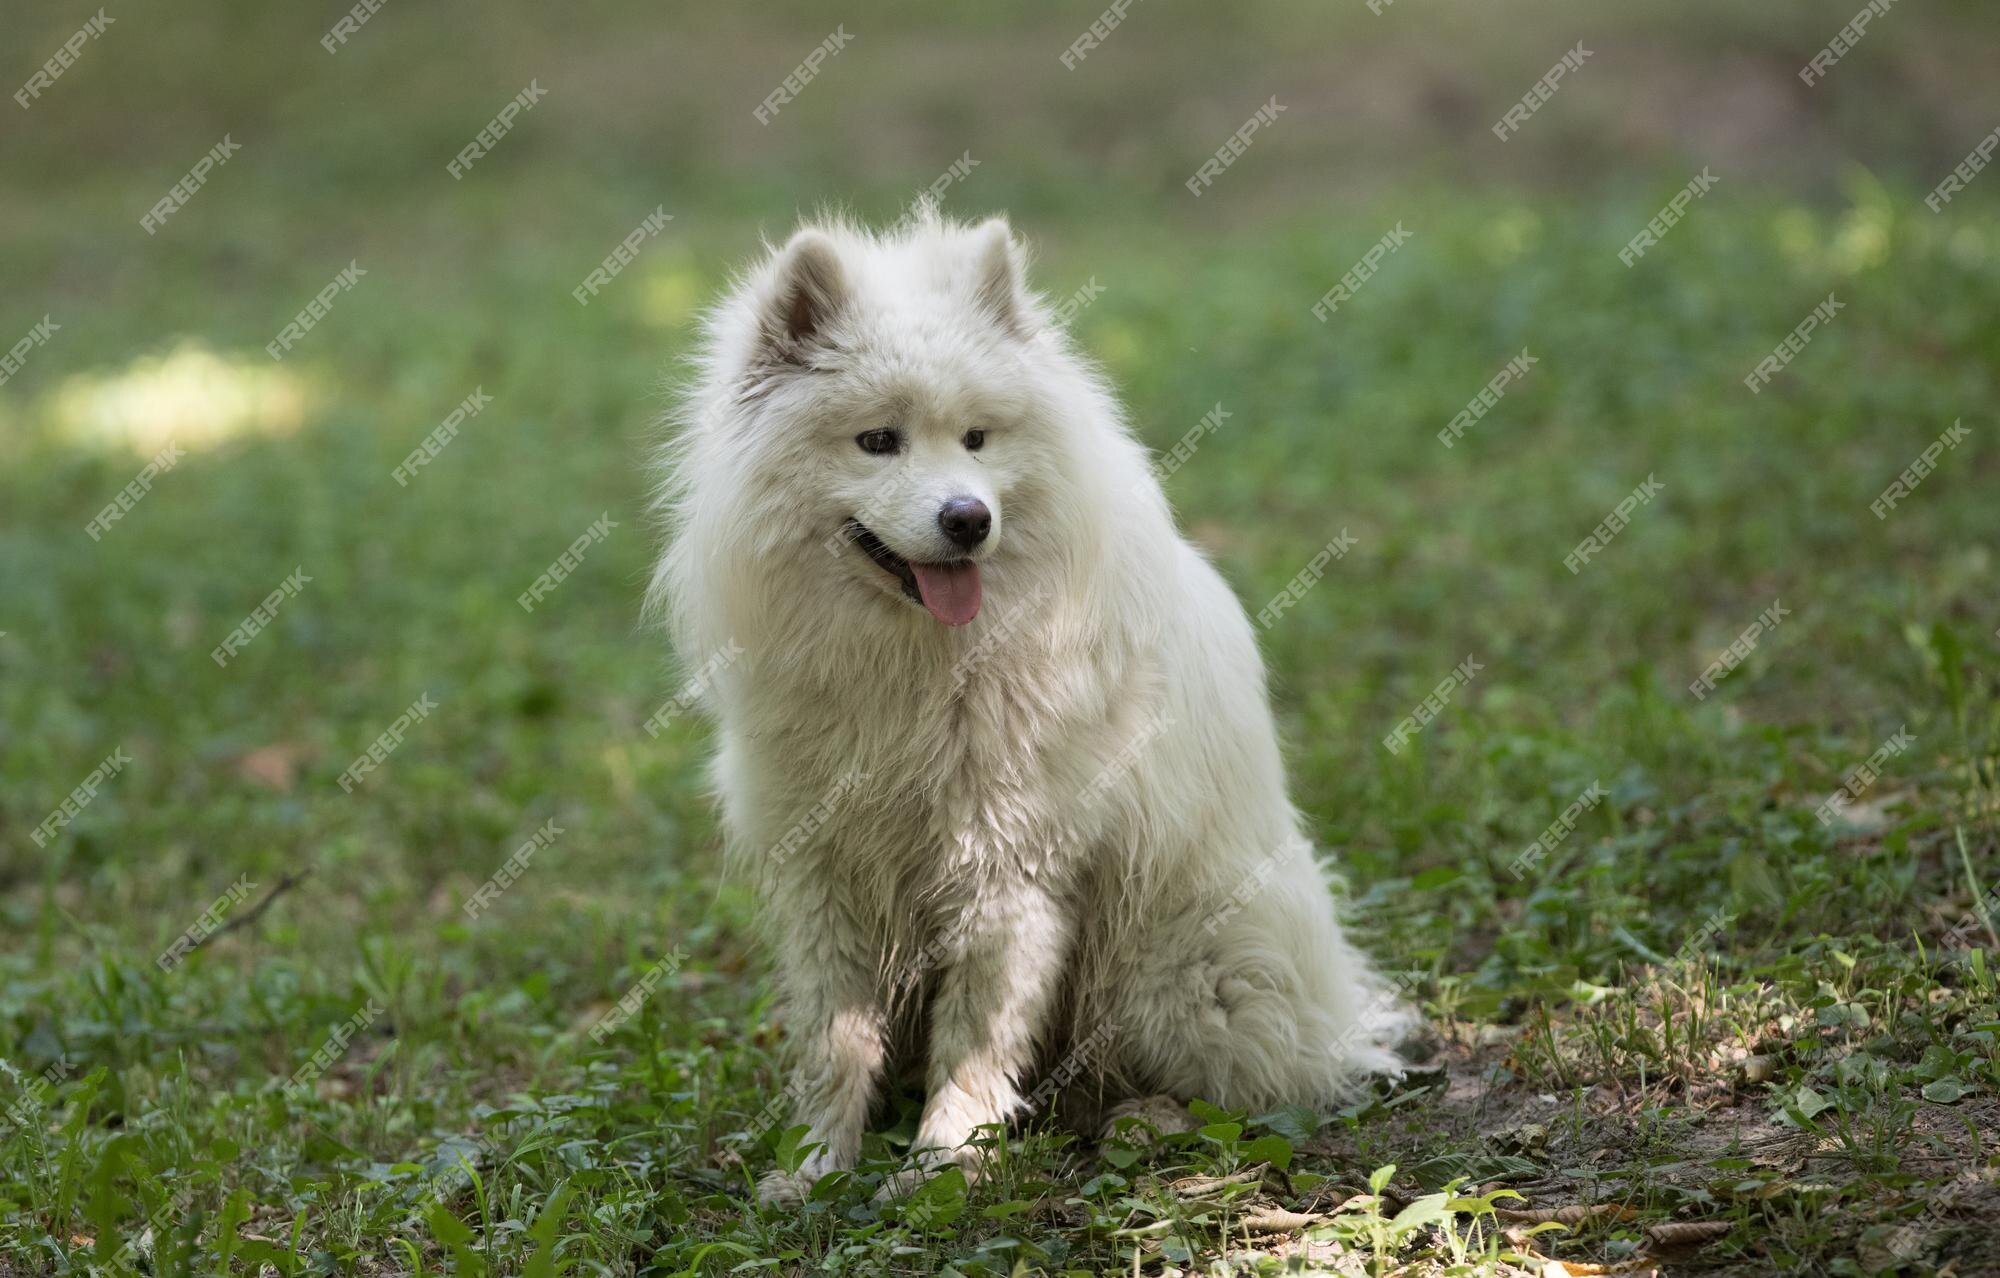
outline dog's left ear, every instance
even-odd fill
[[[1016,336],[1029,336],[1030,321],[1025,288],[1024,249],[1015,241],[1006,218],[994,217],[975,227],[975,299],[1004,329]]]

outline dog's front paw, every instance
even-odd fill
[[[924,1184],[948,1167],[956,1165],[962,1170],[968,1188],[980,1179],[980,1163],[976,1151],[968,1150],[956,1156],[939,1151],[929,1151],[912,1159],[911,1165],[886,1177],[876,1192],[873,1201],[878,1205],[906,1199]]]
[[[1188,1108],[1175,1098],[1164,1094],[1124,1101],[1111,1109],[1103,1125],[1102,1136],[1107,1139],[1119,1137],[1136,1144],[1149,1144],[1158,1137],[1174,1135],[1194,1130],[1200,1125]],[[1128,1129],[1120,1133],[1121,1119],[1137,1119],[1137,1123],[1123,1125]]]
[[[934,1174],[934,1170],[920,1167],[912,1167],[887,1175],[873,1197],[874,1204],[881,1205],[907,1198]]]
[[[760,1206],[769,1207],[792,1208],[803,1203],[813,1187],[814,1182],[811,1177],[803,1174],[774,1170],[762,1176],[757,1183],[757,1198]]]

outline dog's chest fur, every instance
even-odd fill
[[[1098,823],[1091,796],[1137,727],[1131,678],[1117,679],[1092,652],[1065,651],[1045,633],[1011,636],[1004,649],[974,656],[939,654],[891,663],[904,678],[813,678],[810,671],[758,684],[759,755],[782,776],[781,790],[805,807],[832,793],[818,837],[777,868],[779,873],[806,876],[894,932],[934,933],[1028,881],[1066,896],[1086,866]]]

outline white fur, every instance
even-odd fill
[[[1235,1107],[1337,1103],[1366,1073],[1390,1071],[1406,1015],[1344,935],[1287,793],[1258,650],[1246,615],[1220,576],[1176,530],[1164,496],[1108,389],[1024,286],[1022,252],[1002,220],[967,228],[929,214],[882,236],[834,223],[804,229],[743,277],[707,321],[706,344],[666,458],[669,543],[652,585],[689,670],[714,669],[706,689],[720,728],[714,771],[733,862],[762,887],[798,1068],[792,1092],[820,1150],[797,1180],[764,1188],[780,1198],[824,1171],[851,1166],[887,1071],[914,1055],[929,1087],[917,1142],[975,1166],[974,1129],[1021,1115],[1049,1067],[1081,1045],[1087,1077],[1117,1096],[1159,1092]],[[901,595],[895,581],[838,533],[857,514],[898,554],[925,561],[948,555],[934,519],[941,500],[966,493],[989,504],[994,529],[977,552],[985,605],[972,625],[949,628]],[[893,423],[910,442],[895,458],[865,454],[854,437]],[[976,455],[960,442],[975,427],[988,433]]]

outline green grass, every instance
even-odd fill
[[[1265,637],[1300,801],[1349,874],[1359,930],[1392,969],[1414,971],[1430,1023],[1411,1085],[1337,1115],[1225,1116],[1156,1148],[1092,1147],[1039,1128],[1010,1138],[1002,1172],[911,1216],[866,1205],[920,1098],[902,1095],[870,1162],[798,1214],[758,1215],[747,1191],[785,1131],[743,1136],[780,1085],[779,1044],[739,890],[718,885],[699,724],[640,729],[675,686],[634,605],[651,549],[640,463],[662,368],[742,244],[662,243],[587,312],[563,297],[605,235],[595,228],[435,295],[423,262],[378,247],[371,273],[282,365],[258,352],[268,320],[216,321],[217,386],[278,376],[300,397],[298,430],[195,447],[98,543],[83,526],[140,467],[138,454],[78,441],[88,393],[135,371],[130,332],[175,332],[174,289],[120,295],[137,312],[59,334],[8,406],[0,747],[9,864],[0,999],[9,1101],[36,1096],[0,1133],[0,1235],[26,1273],[101,1259],[171,1205],[151,1243],[156,1273],[268,1262],[280,1272],[516,1271],[552,1254],[570,1272],[720,1273],[747,1259],[845,1273],[1109,1269],[1255,1251],[1444,1262],[1450,1246],[1432,1226],[1369,1222],[1453,1181],[1523,1190],[1537,1206],[1615,1202],[1633,1215],[1544,1248],[1613,1257],[1669,1218],[1735,1222],[1702,1258],[1743,1272],[1867,1270],[1899,1223],[1917,1219],[1917,1260],[1973,1247],[1974,1216],[1922,1212],[1928,1191],[1994,1159],[1996,990],[1986,931],[1940,945],[1994,879],[1993,308],[2000,303],[2000,222],[1989,212],[1943,226],[1872,189],[1835,211],[1714,200],[1635,271],[1614,254],[1649,202],[1384,206],[1214,249],[1174,237],[1059,230],[1040,267],[1052,292],[1094,274],[1106,290],[1075,322],[1164,448],[1219,401],[1232,415],[1169,483],[1175,503],[1255,609],[1343,527],[1358,543]],[[163,972],[154,959],[243,875],[254,903],[287,873],[308,874],[260,915]],[[1228,1220],[1273,1206],[1323,1212],[1390,1163],[1387,1206],[1352,1205],[1309,1235],[1231,1235]],[[1753,397],[1738,380],[1830,288],[1848,305],[1774,385]],[[1306,308],[1399,215],[1418,234],[1324,327]],[[1915,737],[1842,828],[1812,814],[1852,767],[1902,726]],[[1955,417],[1974,431],[1885,522],[1868,502]],[[1447,453],[1434,434],[1523,346],[1541,362]],[[1648,473],[1666,487],[1581,574],[1561,558]],[[1484,669],[1395,757],[1379,739],[1468,653]],[[1791,611],[1704,703],[1685,686],[1776,598]],[[493,399],[407,488],[389,472],[476,385]],[[603,512],[618,526],[531,615],[514,598]],[[114,747],[133,760],[42,850],[29,834]],[[299,1104],[280,1089],[333,1030],[372,1002],[380,1011]],[[351,795],[336,777],[423,693],[438,705]],[[678,946],[688,959],[601,1047],[587,1031],[645,971]],[[1593,780],[1610,796],[1522,880],[1508,867]],[[476,922],[459,906],[548,820],[562,831]],[[310,578],[224,669],[208,653],[295,568]],[[1270,1162],[1285,1170],[1224,1200],[1177,1195],[1173,1181]],[[256,286],[282,319],[337,262],[310,261]],[[425,1187],[464,1153],[477,1169],[433,1207]],[[1474,1253],[1504,1248],[1489,1216],[1458,1216]]]
[[[349,90],[322,77],[285,108],[319,151],[243,125],[245,149],[151,242],[135,219],[219,135],[187,100],[160,99],[174,142],[35,198],[0,192],[0,348],[48,313],[62,327],[0,391],[0,1273],[80,1272],[117,1254],[148,1273],[817,1273],[1526,1272],[1523,1250],[1605,1263],[1644,1254],[1674,1273],[1754,1275],[1991,1270],[2000,1102],[2000,940],[1976,904],[2000,885],[2000,612],[1995,567],[2000,206],[1978,189],[1933,217],[1914,183],[1850,173],[1838,194],[1801,201],[1734,174],[1629,271],[1616,252],[1693,170],[1561,194],[1401,182],[1325,209],[1268,197],[1286,167],[1237,166],[1197,210],[1129,178],[989,157],[951,201],[1015,210],[1050,295],[1103,285],[1073,323],[1162,451],[1220,404],[1230,415],[1167,483],[1180,515],[1255,612],[1343,529],[1356,545],[1262,637],[1299,803],[1345,873],[1356,931],[1427,1013],[1410,1078],[1340,1113],[1204,1114],[1195,1133],[1094,1144],[1040,1122],[996,1136],[994,1174],[879,1211],[869,1197],[913,1132],[920,1095],[892,1096],[858,1172],[826,1181],[802,1211],[759,1213],[751,1180],[797,1153],[797,1134],[758,1117],[783,1086],[782,1045],[745,892],[720,881],[700,722],[643,730],[678,682],[636,606],[653,551],[643,462],[694,312],[756,243],[824,188],[688,165],[670,185],[590,150],[556,156],[533,132],[458,187],[436,164],[543,64],[420,81],[391,23],[436,21],[388,7],[337,69],[411,78],[413,140],[386,113],[328,114]],[[677,220],[587,309],[568,292],[661,199]],[[350,259],[369,272],[281,364],[262,347]],[[1398,221],[1415,234],[1326,325],[1307,309]],[[1740,382],[1829,291],[1845,306],[1761,395]],[[81,104],[147,47],[113,28],[46,108]],[[1899,728],[1915,738],[1836,826],[1814,810]],[[170,438],[187,452],[100,541],[84,527]],[[1581,573],[1562,559],[1648,475],[1665,487]],[[1435,436],[1524,347],[1538,362],[1450,451]],[[1869,504],[1954,420],[1971,432],[1885,520]],[[406,488],[390,472],[476,387],[492,399]],[[1401,752],[1381,741],[1468,654],[1482,669]],[[1776,600],[1788,612],[1704,701],[1687,685]],[[617,525],[531,614],[514,600],[601,516]],[[350,795],[339,776],[422,695],[437,705]],[[861,212],[886,219],[959,149],[863,187]],[[309,578],[225,667],[209,653],[295,570]],[[115,750],[131,760],[42,847],[32,833]],[[823,35],[814,16],[729,71],[760,82]],[[560,829],[478,919],[460,907],[548,822]],[[168,971],[155,958],[244,879],[220,934]],[[1607,796],[1522,876],[1520,853],[1594,782]],[[1135,16],[1084,93],[1108,94],[1155,35]],[[282,67],[226,76],[228,106],[279,102]],[[1729,1226],[1685,1256],[1648,1239],[1666,1222]],[[1049,12],[1029,44],[1047,62],[1086,19]],[[295,1099],[285,1085],[346,1024],[360,1027]],[[601,1044],[590,1032],[636,982],[667,971]],[[869,83],[859,56],[825,77],[830,108]],[[1602,1207],[1554,1234],[1504,1212]],[[601,101],[551,97],[549,109],[625,129]],[[314,22],[256,37],[319,58]],[[1521,67],[1546,68],[1543,45],[1516,32]]]

